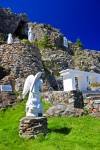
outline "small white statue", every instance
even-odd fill
[[[13,42],[13,38],[11,33],[8,34],[7,44],[12,44]]]
[[[42,74],[42,72],[37,73],[34,77],[33,75],[29,75],[26,79],[24,86],[23,93],[22,92],[23,99],[28,92],[29,92],[29,96],[26,104],[26,116],[30,116],[37,117],[42,116],[43,112],[42,107],[40,100],[40,90],[41,92],[43,82],[40,78]]]
[[[68,48],[68,41],[66,37],[63,37],[63,45]]]
[[[31,43],[34,39],[34,34],[32,30],[32,27],[30,25],[28,32],[28,39]]]

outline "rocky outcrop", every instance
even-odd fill
[[[44,38],[44,36],[48,36],[50,40],[50,42],[52,45],[53,46],[59,47],[63,47],[63,35],[61,33],[58,29],[54,28],[50,25],[44,24],[40,24],[35,23],[31,24],[33,27],[33,32],[35,37],[33,38],[36,40],[40,40]]]
[[[63,35],[59,30],[54,28],[51,25],[41,24],[34,23],[30,25],[33,27],[34,39],[35,42],[39,44],[36,45],[39,47],[42,59],[43,64],[45,69],[46,72],[47,70],[48,77],[53,71],[54,75],[55,76],[59,76],[59,71],[64,70],[62,69],[66,69],[70,66],[71,68],[71,64],[72,56],[70,54],[69,49],[64,47],[63,42]],[[45,48],[40,45],[44,45],[45,43]]]
[[[73,50],[73,57],[72,55],[73,68],[85,71],[91,71],[95,72],[100,73],[100,52],[98,51],[92,50],[88,50],[86,49],[82,50],[78,47],[75,45],[74,44],[72,48]]]
[[[14,79],[15,83],[15,90],[22,90],[23,84],[26,77],[31,74],[35,74],[39,71],[43,70],[43,66],[41,60],[41,56],[39,51],[38,48],[34,47],[35,46],[30,46],[23,44],[19,43],[21,44],[17,44],[7,45],[9,44],[0,45],[0,64],[5,70],[9,70],[9,73],[7,74],[10,78]],[[1,81],[0,82],[4,81],[4,77]]]
[[[43,63],[45,68],[54,73],[54,76],[59,76],[59,72],[64,69],[67,69],[69,67],[69,63],[72,59],[71,55],[69,55],[68,51],[61,49],[54,49],[56,50],[50,49],[46,49],[41,52],[41,50],[40,50],[42,58]]]
[[[2,8],[0,8],[0,33],[3,33],[5,36],[9,33],[15,34],[15,36],[25,36],[26,34],[27,28],[27,24],[28,20],[26,14],[17,14],[13,13],[10,9]]]
[[[70,68],[96,72],[100,73],[100,52],[93,51],[87,50],[82,50],[77,44],[69,42],[69,47],[67,48],[66,49],[63,45],[63,34],[58,30],[54,28],[50,25],[33,23],[28,23],[27,18],[25,14],[16,14],[12,12],[8,9],[2,8],[0,8],[0,82],[4,83],[4,81],[6,82],[5,76],[11,77],[15,82],[15,89],[17,90],[21,90],[25,79],[29,74],[34,74],[39,71],[44,70],[46,75],[47,86],[46,89],[57,90],[62,90],[58,87],[63,87],[58,85],[58,82],[59,72],[65,69]],[[31,44],[27,40],[25,44],[20,44],[20,39],[24,39],[27,38],[27,32],[28,26],[26,25],[32,25],[32,27],[34,35],[34,40],[32,44]],[[11,32],[15,37],[19,37],[19,41],[18,41],[11,45],[4,44],[4,40],[6,39],[9,32]],[[41,46],[41,40],[43,41],[42,46],[45,42],[45,47],[42,47]],[[32,46],[33,43],[36,46]],[[60,82],[59,83],[62,83],[62,81]]]

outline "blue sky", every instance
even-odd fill
[[[31,21],[35,21],[37,22],[50,24],[54,26],[55,27],[59,28],[62,33],[69,39],[73,41],[76,41],[77,38],[80,38],[86,48],[95,49],[100,50],[100,0],[0,0],[0,6],[5,7],[10,7],[14,12],[18,13],[23,12],[27,13],[28,16]]]

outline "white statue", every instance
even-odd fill
[[[68,41],[66,37],[63,37],[63,45],[68,48]]]
[[[29,92],[29,96],[26,104],[26,116],[31,116],[35,117],[42,116],[43,112],[40,100],[40,90],[41,92],[43,82],[40,78],[42,74],[42,72],[37,73],[34,77],[33,75],[29,75],[26,79],[24,86],[23,93],[22,92],[23,99],[28,92]]]
[[[34,39],[34,34],[32,30],[32,27],[30,25],[28,32],[28,39],[31,43]]]
[[[11,33],[8,34],[7,44],[12,44],[13,42],[13,38]]]

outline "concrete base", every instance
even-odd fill
[[[33,117],[25,117],[20,120],[19,131],[19,136],[25,138],[35,138],[40,134],[46,135],[47,131],[47,118],[45,117],[35,117],[37,118]]]

